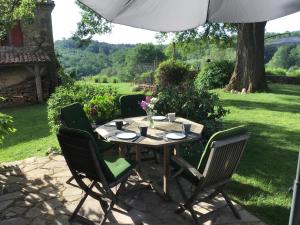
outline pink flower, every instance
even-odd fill
[[[146,102],[149,103],[150,103],[151,99],[151,97],[150,96],[146,96]]]
[[[142,108],[145,112],[147,110],[148,104],[146,101],[144,101],[140,102],[141,109]]]

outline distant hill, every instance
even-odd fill
[[[295,45],[300,44],[300,36],[293,36],[291,37],[286,37],[272,41],[273,42],[268,43],[268,45],[278,46],[285,45]]]
[[[84,76],[97,74],[106,68],[112,67],[113,62],[114,58],[121,58],[125,55],[127,51],[136,46],[131,44],[112,44],[101,42],[96,41],[92,41],[88,44],[81,44],[71,39],[63,39],[55,42],[55,50],[59,60],[61,64],[67,72],[75,72],[77,76]]]

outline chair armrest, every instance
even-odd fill
[[[178,165],[190,173],[198,179],[201,180],[199,179],[203,178],[203,175],[196,169],[190,164],[182,158],[178,156],[172,156],[171,159],[172,160]]]

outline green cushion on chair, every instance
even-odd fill
[[[247,133],[246,127],[243,125],[241,126],[240,126],[217,132],[211,136],[211,137],[206,145],[206,146],[202,155],[199,163],[197,168],[200,173],[203,173],[208,159],[210,154],[211,146],[212,142],[224,139],[229,138],[236,135],[241,135]]]
[[[120,158],[116,156],[112,156],[108,157],[104,157],[103,160],[105,165],[105,169],[104,167],[103,170],[105,176],[109,182],[114,182],[118,180],[121,177],[135,166],[135,164],[134,163],[123,158]]]

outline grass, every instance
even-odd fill
[[[58,146],[58,144],[55,136],[51,134],[47,122],[47,107],[45,103],[41,105],[35,105],[22,107],[18,107],[1,110],[1,112],[11,115],[14,119],[14,125],[17,130],[16,132],[12,134],[7,136],[0,150],[0,162],[5,162],[19,160],[33,156],[44,156],[49,148],[54,146]]]
[[[238,202],[268,224],[273,225],[278,225],[287,224],[291,199],[287,189],[292,185],[295,175],[297,160],[297,151],[299,150],[300,142],[299,136],[300,132],[300,86],[271,84],[269,93],[260,93],[243,95],[237,94],[225,93],[221,90],[215,90],[219,94],[222,102],[226,108],[230,109],[230,113],[224,120],[225,127],[232,127],[241,124],[247,124],[251,133],[251,137],[249,144],[237,173],[234,177],[234,181],[228,188],[230,195]],[[50,146],[57,146],[57,142],[55,136],[50,133],[47,124],[47,118],[46,105],[32,105],[34,106],[20,107],[0,110],[15,117],[15,125],[18,131],[12,135],[8,136],[0,152],[0,162],[11,161],[22,159],[33,156],[41,156],[45,154]],[[118,84],[108,84],[113,85],[121,92],[125,94],[131,89],[129,84],[116,83]],[[95,84],[98,85],[108,85],[106,84]]]
[[[277,225],[287,224],[291,199],[288,189],[293,183],[295,176],[297,161],[297,151],[299,150],[300,142],[299,136],[300,132],[300,86],[271,84],[269,93],[260,93],[243,95],[226,93],[220,90],[217,91],[220,95],[223,105],[230,110],[230,114],[223,120],[226,127],[232,127],[241,124],[247,124],[251,133],[251,137],[248,147],[242,160],[238,172],[234,177],[235,182],[232,183],[228,189],[233,198],[268,224]]]

